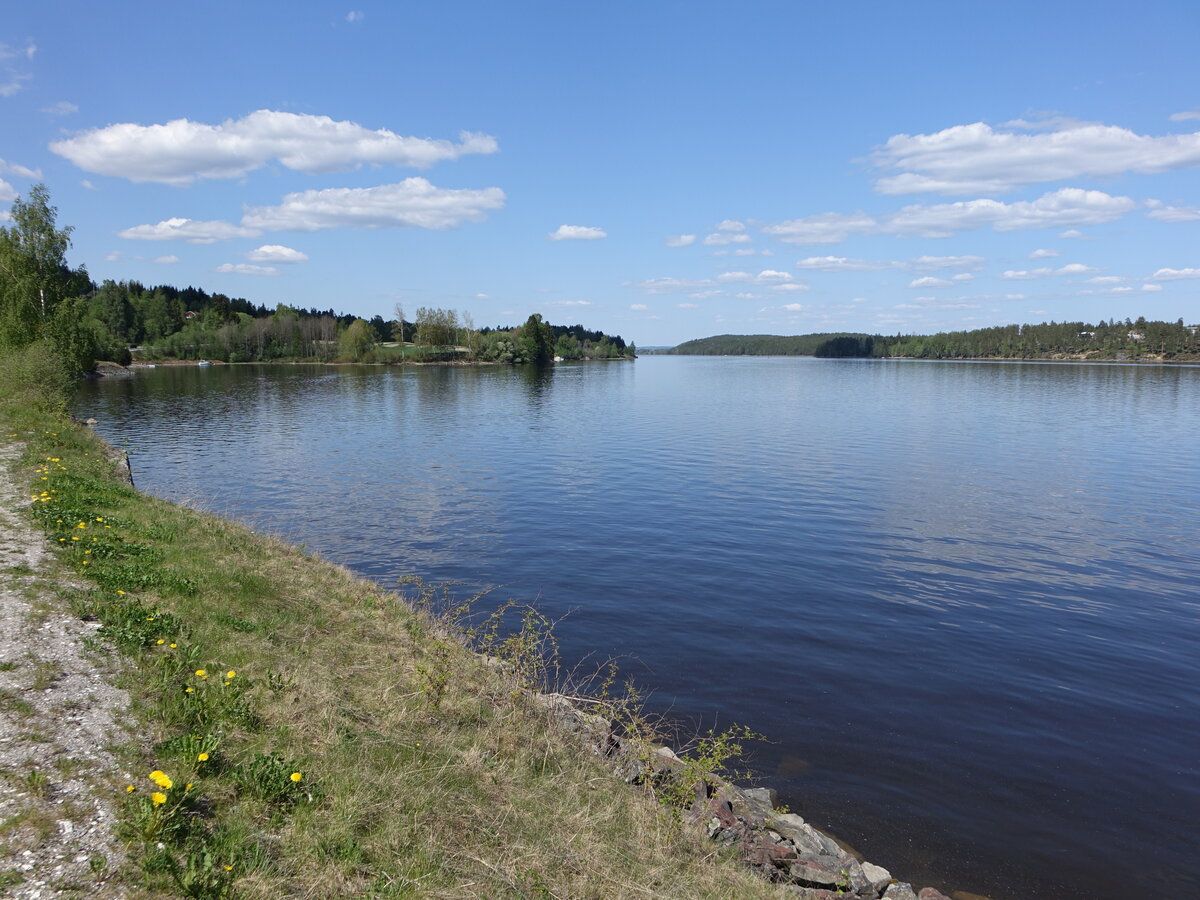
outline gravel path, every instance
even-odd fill
[[[29,500],[14,482],[10,471],[20,447],[0,444],[0,897],[22,900],[58,897],[124,898],[132,893],[109,878],[124,861],[124,852],[113,832],[120,789],[129,779],[107,748],[130,739],[122,725],[129,702],[126,694],[112,686],[114,672],[83,645],[98,627],[69,614],[57,593],[68,577],[50,552],[42,535],[18,512]]]

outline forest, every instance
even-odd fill
[[[811,334],[791,336],[763,335],[722,335],[685,342],[666,352],[683,355],[798,355],[837,358],[996,359],[1035,359],[1195,361],[1200,358],[1200,326],[1186,324],[1182,318],[1174,322],[1154,321],[1143,318],[1088,322],[1054,322],[1030,325],[1008,325],[926,335]]]
[[[541,365],[555,360],[634,358],[637,349],[620,337],[574,325],[552,325],[535,313],[519,326],[477,328],[470,313],[424,306],[416,307],[410,320],[398,303],[390,320],[377,315],[368,320],[329,309],[301,308],[279,303],[274,308],[199,288],[108,280],[96,285],[84,267],[70,268],[65,260],[72,229],[58,227],[47,189],[39,184],[13,203],[10,226],[0,228],[0,352],[41,344],[59,358],[72,378],[91,370],[98,359],[127,365],[133,360],[207,359],[234,362],[297,360],[382,363],[470,361]]]

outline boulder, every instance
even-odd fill
[[[939,891],[931,887],[927,887],[920,890],[917,896],[918,900],[952,900]]]
[[[882,892],[892,882],[892,877],[889,871],[881,867],[868,862],[861,863],[864,875],[871,886],[877,893]]]
[[[910,884],[902,882],[896,882],[888,886],[883,895],[883,900],[918,900],[917,895]]]

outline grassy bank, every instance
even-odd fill
[[[777,897],[777,892],[678,823],[678,813],[618,778],[606,763],[584,752],[530,693],[545,674],[546,631],[535,614],[506,641],[498,631],[490,649],[510,664],[487,664],[427,610],[432,592],[416,584],[406,596],[385,592],[344,570],[234,524],[140,494],[122,482],[106,449],[87,429],[68,423],[54,398],[31,388],[1,394],[2,439],[23,448],[16,474],[29,485],[30,514],[86,588],[64,588],[61,600],[79,615],[100,621],[99,647],[125,654],[142,737],[126,750],[137,777],[119,790],[124,807],[122,833],[133,853],[126,881],[170,894],[198,897]]]

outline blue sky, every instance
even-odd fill
[[[581,322],[647,346],[721,333],[797,333],[838,330],[919,333],[1013,322],[1136,317],[1199,320],[1200,249],[1200,6],[1194,2],[824,3],[371,3],[44,3],[8,10],[0,23],[0,208],[39,180],[48,184],[62,223],[75,226],[70,262],[85,264],[93,277],[198,286],[272,305],[278,302],[390,317],[396,303],[467,310],[479,325],[517,324],[534,311],[557,323]]]

